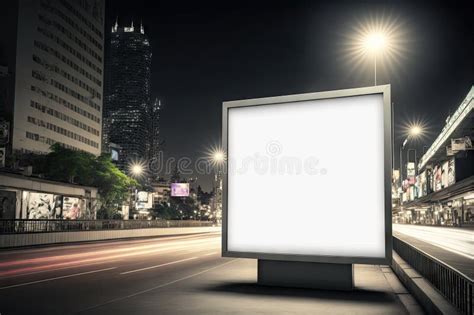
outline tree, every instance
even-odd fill
[[[131,186],[140,186],[136,181],[120,171],[112,161],[108,154],[104,154],[98,157],[86,152],[68,149],[58,144],[51,145],[51,152],[41,159],[29,159],[33,162],[33,166],[37,171],[41,170],[40,174],[48,179],[65,182],[89,186],[98,187],[99,201],[98,217],[104,219],[117,218],[121,217],[118,212],[122,205],[129,198]]]
[[[204,205],[208,205],[213,195],[213,193],[211,192],[204,192],[202,189],[200,185],[199,184],[197,191],[197,198],[200,203]]]
[[[180,215],[177,208],[172,206],[169,204],[165,202],[161,202],[154,207],[151,212],[152,212],[152,217],[156,219],[157,218],[167,220],[171,220],[180,219]]]
[[[173,172],[170,179],[172,183],[178,183],[182,181],[180,172],[179,171],[177,165],[175,165],[175,169],[174,167]]]
[[[60,181],[85,185],[92,185],[93,178],[92,174],[94,167],[95,156],[87,152],[68,149],[56,143],[51,146],[51,152],[45,156],[44,174],[47,178]]]
[[[138,183],[133,179],[129,177],[119,170],[112,162],[109,156],[103,154],[96,159],[94,171],[94,179],[92,185],[98,187],[100,198],[100,211],[104,218],[112,218],[117,215],[120,208],[125,200],[128,200],[130,193],[130,187],[134,186],[138,186]]]

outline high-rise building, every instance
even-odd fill
[[[161,106],[161,102],[159,99],[155,99],[155,101],[150,103],[149,112],[147,116],[148,126],[148,159],[153,163],[157,163],[157,161],[153,160],[159,158],[160,142],[160,135],[159,122]],[[153,174],[155,177],[159,174]]]
[[[9,104],[4,104],[4,111],[11,125],[12,134],[8,145],[10,150],[15,151],[46,153],[52,144],[57,143],[72,149],[82,150],[97,155],[101,152],[104,52],[104,0],[19,0],[15,5],[15,17],[10,19],[15,20],[14,28],[16,42],[10,42],[5,65],[12,83],[13,95]],[[2,29],[10,26],[2,25]]]
[[[143,26],[135,27],[132,22],[130,27],[119,27],[117,21],[112,29],[109,54],[106,66],[106,84],[104,110],[104,121],[103,150],[107,152],[110,142],[121,147],[121,153],[117,164],[122,170],[126,169],[129,162],[135,160],[144,160],[148,158],[150,148],[149,141],[150,114],[151,70],[152,51],[149,40],[145,34]]]

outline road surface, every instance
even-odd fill
[[[442,261],[460,271],[474,280],[474,229],[469,229],[429,226],[425,226],[402,224],[393,224],[393,235],[420,249]]]
[[[191,314],[345,314],[406,314],[408,310],[415,314],[422,314],[421,309],[410,294],[405,289],[388,267],[355,265],[355,290],[349,292],[325,291],[264,287],[256,285],[256,260],[220,258],[220,234],[209,234],[115,241],[0,251],[0,311],[1,315],[22,314]]]

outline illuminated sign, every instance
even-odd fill
[[[189,195],[189,183],[172,183],[171,186],[171,196],[174,197],[188,197]]]
[[[341,263],[388,263],[391,259],[391,155],[391,118],[390,85],[365,88],[225,102],[223,106],[223,145],[228,157],[227,170],[224,179],[223,216],[223,256],[254,258],[266,260],[284,260]]]

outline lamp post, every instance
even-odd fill
[[[222,201],[221,196],[222,192],[218,191],[221,189],[221,169],[226,159],[226,156],[224,151],[220,149],[215,149],[211,154],[211,162],[213,166],[217,168],[214,175],[215,176],[214,181],[214,192],[215,194],[213,199],[214,207],[214,216],[217,224],[218,222],[218,209],[222,209]],[[219,195],[219,200],[217,199]]]
[[[407,136],[400,147],[400,187],[402,187],[403,179],[403,151],[406,145],[410,139],[412,139],[417,138],[423,134],[423,130],[422,126],[416,125],[412,125],[409,129],[408,135]],[[416,149],[415,151],[415,164],[416,162]],[[407,160],[408,162],[408,158],[409,150],[407,156]],[[416,169],[416,164],[415,167]]]
[[[133,163],[129,165],[129,171],[130,175],[134,178],[138,178],[142,176],[144,171],[144,168],[142,164],[138,163]],[[134,196],[133,209],[137,210],[137,191],[136,187],[130,187],[132,188],[132,192]]]
[[[364,38],[363,45],[365,52],[372,54],[374,59],[374,85],[377,85],[377,55],[384,51],[388,44],[387,35],[380,31],[372,31],[374,32],[367,33]]]

